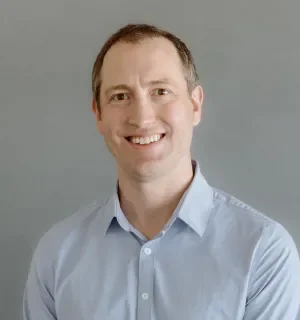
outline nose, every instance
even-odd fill
[[[128,123],[133,126],[141,128],[148,127],[152,125],[155,122],[156,118],[156,113],[153,106],[149,100],[145,97],[146,98],[139,99],[134,102],[130,107],[129,110],[130,108],[128,119]]]

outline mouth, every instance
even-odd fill
[[[162,134],[156,134],[149,136],[142,136],[144,137],[138,136],[130,136],[126,137],[126,140],[135,145],[149,145],[154,144],[160,141],[164,138],[166,134],[164,133]]]

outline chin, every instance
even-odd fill
[[[150,159],[148,160],[141,160],[131,164],[130,169],[132,175],[137,177],[141,180],[147,180],[159,177],[163,175],[166,171],[166,165],[165,161],[161,161],[156,159]]]

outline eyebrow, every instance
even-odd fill
[[[128,85],[122,84],[118,84],[120,85],[116,85],[108,87],[105,91],[105,95],[107,95],[111,92],[117,90],[128,90],[129,92],[130,88]]]
[[[109,86],[105,91],[105,95],[107,95],[111,92],[117,90],[126,90],[128,91],[132,90],[129,85],[123,84],[119,84],[117,85]],[[167,78],[162,78],[160,79],[154,80],[147,82],[145,86],[150,86],[162,84],[173,84],[171,80]]]

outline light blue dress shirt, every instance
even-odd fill
[[[211,320],[295,320],[300,304],[300,264],[297,249],[289,233],[278,223],[233,197],[209,186],[200,171],[198,162],[193,161],[194,177],[189,189],[185,192],[172,217],[162,232],[150,241],[130,225],[120,208],[116,188],[112,196],[104,201],[97,201],[52,227],[41,239],[34,253],[24,296],[23,309],[24,320]]]

